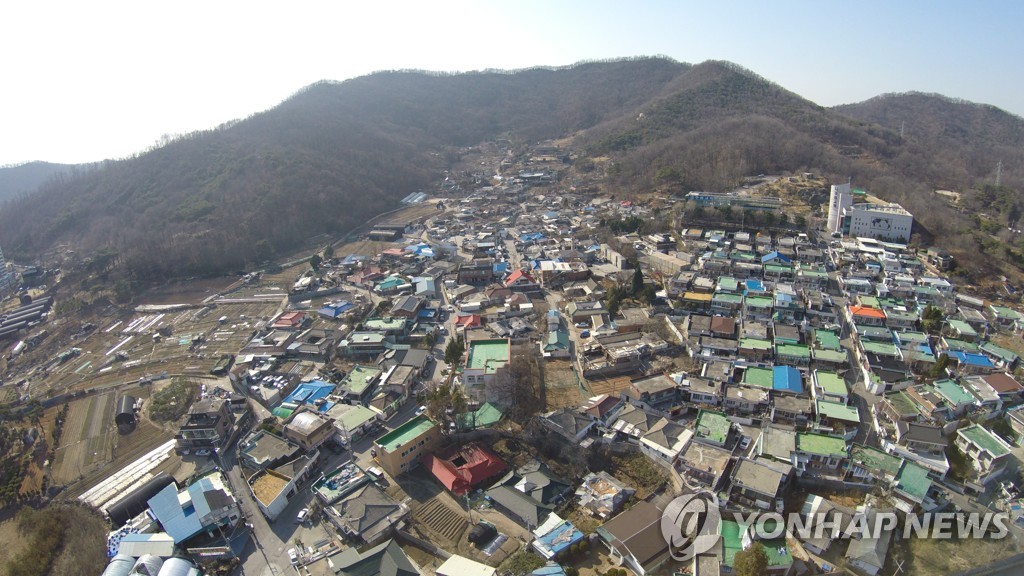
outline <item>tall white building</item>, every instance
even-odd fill
[[[853,204],[853,196],[850,183],[833,185],[832,184],[831,189],[827,225],[829,233],[841,232],[842,218],[843,212]]]
[[[862,203],[851,206],[845,210],[841,221],[842,233],[854,237],[868,237],[883,241],[909,243],[914,216],[898,204],[883,204]]]

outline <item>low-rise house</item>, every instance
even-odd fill
[[[967,457],[976,473],[978,482],[985,484],[1000,477],[1005,470],[1010,458],[1012,448],[1006,442],[990,431],[980,425],[976,424],[957,431],[955,444]]]
[[[220,471],[214,470],[196,480],[186,488],[179,492],[177,485],[172,482],[147,501],[150,514],[178,546],[201,534],[210,533],[222,529],[229,531],[238,523],[242,516],[238,501],[233,496],[227,481]]]
[[[264,430],[258,430],[243,438],[239,443],[238,457],[240,462],[250,469],[261,470],[275,466],[294,459],[301,453],[301,447],[285,439]]]
[[[844,439],[816,433],[796,433],[796,446],[792,463],[800,475],[835,477],[841,477],[848,460],[848,448]]]
[[[214,451],[219,450],[234,433],[235,417],[227,400],[218,398],[207,398],[198,401],[191,406],[175,437],[175,450],[179,453],[187,453],[192,450],[207,449]]]
[[[338,343],[337,350],[340,355],[352,357],[373,358],[381,354],[389,343],[387,335],[376,332],[357,331],[349,334],[349,336]]]
[[[502,473],[507,469],[507,465],[503,460],[481,444],[474,443],[462,446],[452,446],[438,452],[424,456],[424,467],[449,491],[456,496],[462,496],[476,487]]]
[[[875,539],[866,537],[852,539],[845,555],[847,562],[869,576],[876,576],[886,564],[888,551],[894,529],[882,530]],[[862,508],[857,511],[857,515],[864,514],[867,518],[867,526],[873,526],[879,525],[874,518],[877,513],[875,509],[866,510]]]
[[[544,558],[548,560],[552,559],[559,555],[564,556],[570,548],[583,540],[585,536],[570,522],[561,518],[556,514],[550,514],[545,522],[537,527],[533,532],[535,538],[532,544],[533,548]]]
[[[670,557],[668,544],[661,532],[661,519],[663,511],[650,502],[640,502],[598,528],[597,532],[603,542],[608,548],[612,558],[620,565],[624,565],[641,576],[653,571],[663,564]]]
[[[705,410],[700,410],[696,419],[694,439],[707,444],[723,447],[727,445],[731,428],[731,423],[726,415],[722,413]]]
[[[571,444],[579,444],[589,435],[598,422],[588,415],[571,408],[563,408],[543,415],[540,419],[540,423],[548,429],[558,434]]]
[[[825,400],[845,404],[849,398],[849,390],[844,379],[834,372],[819,370],[812,371],[812,382],[811,391],[812,397],[818,400]]]
[[[728,386],[726,389],[726,396],[723,402],[723,408],[728,412],[743,415],[761,415],[767,413],[769,408],[769,392],[767,389],[748,386]]]
[[[811,399],[803,396],[781,395],[777,395],[772,399],[771,416],[772,422],[781,422],[795,424],[803,424],[811,420],[814,415]]]
[[[452,555],[443,563],[435,571],[436,576],[497,576],[496,569],[485,564],[457,555]]]
[[[755,454],[760,458],[786,463],[792,463],[792,456],[796,449],[796,433],[792,430],[769,425],[764,427],[755,444]]]
[[[608,394],[602,394],[602,395],[591,397],[581,411],[586,415],[600,424],[607,424],[625,403],[621,396],[615,396]]]
[[[343,403],[365,405],[372,398],[382,373],[381,369],[374,366],[356,364],[339,384],[336,388],[335,393]]]
[[[991,342],[984,342],[980,347],[982,354],[989,358],[998,369],[1011,372],[1017,368],[1020,358],[1016,353],[1006,349]]]
[[[282,436],[301,447],[304,451],[311,452],[336,435],[333,419],[318,412],[312,411],[305,408],[300,408],[287,419],[282,428]]]
[[[675,404],[678,398],[676,383],[671,378],[664,374],[656,374],[654,375],[631,379],[629,387],[625,390],[625,395],[631,399],[656,408],[665,408]]]
[[[408,515],[409,510],[406,504],[395,501],[372,483],[364,484],[341,499],[331,506],[325,508],[327,518],[344,537],[358,542],[364,542],[371,545],[382,541],[392,533],[392,529]]]
[[[272,522],[287,508],[291,498],[301,491],[301,487],[307,482],[317,469],[320,455],[317,450],[308,455],[301,456],[289,462],[263,470],[252,476],[248,481],[249,486],[261,512]]]
[[[816,421],[815,430],[843,437],[851,441],[859,429],[860,417],[858,407],[825,400],[815,400]]]
[[[694,377],[682,380],[680,389],[684,399],[693,404],[701,405],[714,406],[721,404],[722,400],[722,384],[716,381],[704,378]]]
[[[595,473],[590,473],[584,477],[580,485],[574,493],[579,500],[579,505],[594,516],[605,520],[616,514],[635,491],[631,488],[625,486],[609,474],[603,471]]]
[[[419,569],[405,554],[396,540],[389,540],[362,552],[354,547],[346,549],[331,559],[336,576],[419,576],[421,573]]]
[[[774,464],[769,461],[759,459],[753,460],[741,457],[732,471],[729,498],[730,503],[753,509],[769,510],[773,509],[777,512],[781,512],[780,500],[784,489],[789,479],[788,466],[782,463]]]
[[[714,491],[718,490],[727,474],[732,455],[731,451],[714,445],[690,441],[680,454],[677,461],[677,467],[684,478],[705,486]]]
[[[424,455],[434,451],[439,447],[441,440],[440,428],[432,421],[424,416],[418,416],[375,440],[374,447],[376,454],[375,458],[389,475],[396,477],[407,472],[415,467],[420,461]]]

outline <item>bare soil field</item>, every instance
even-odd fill
[[[572,406],[578,406],[585,400],[584,393],[579,386],[579,381],[574,371],[570,360],[549,360],[544,362],[543,368],[544,380],[544,398],[546,402],[545,410],[549,411]]]
[[[183,280],[168,284],[160,285],[147,290],[135,298],[133,304],[163,305],[198,302],[211,295],[223,290],[240,278],[233,276],[225,276],[216,278]]]
[[[588,382],[591,392],[595,396],[605,394],[617,395],[621,392],[629,388],[630,380],[628,376],[617,377],[601,379],[590,379]]]
[[[115,392],[107,392],[71,402],[60,445],[56,449],[56,455],[52,470],[54,484],[69,484],[79,477],[88,474],[111,458],[113,449],[113,434],[117,433],[113,420]]]

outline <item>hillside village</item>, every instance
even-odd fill
[[[844,183],[827,183],[829,201],[818,214],[791,218],[783,200],[761,193],[765,185],[815,176],[759,176],[731,194],[656,192],[642,199],[619,200],[570,167],[569,152],[547,141],[518,156],[501,141],[465,151],[463,164],[433,190],[409,194],[401,209],[311,256],[242,276],[208,293],[171,295],[126,311],[108,310],[88,322],[24,278],[20,301],[0,318],[6,408],[29,416],[36,437],[5,447],[31,470],[13,502],[77,502],[99,510],[110,523],[104,576],[185,574],[242,568],[244,574],[405,575],[592,574],[729,574],[755,533],[724,515],[717,547],[683,564],[672,559],[659,522],[670,500],[680,495],[707,490],[725,511],[817,512],[828,509],[847,518],[895,509],[903,517],[934,511],[1006,511],[1014,519],[1009,539],[957,569],[1014,556],[1024,529],[1024,510],[1018,489],[1024,432],[1024,390],[1020,376],[1024,315],[1005,301],[986,299],[946,275],[954,263],[942,250],[910,246],[913,215]],[[785,536],[763,542],[771,574],[889,574],[895,561],[921,562],[914,545],[889,534],[846,542]]]

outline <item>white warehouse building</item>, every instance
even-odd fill
[[[898,204],[885,204],[859,203],[851,206],[843,211],[842,229],[844,234],[853,237],[868,237],[883,241],[909,243],[914,216]]]

